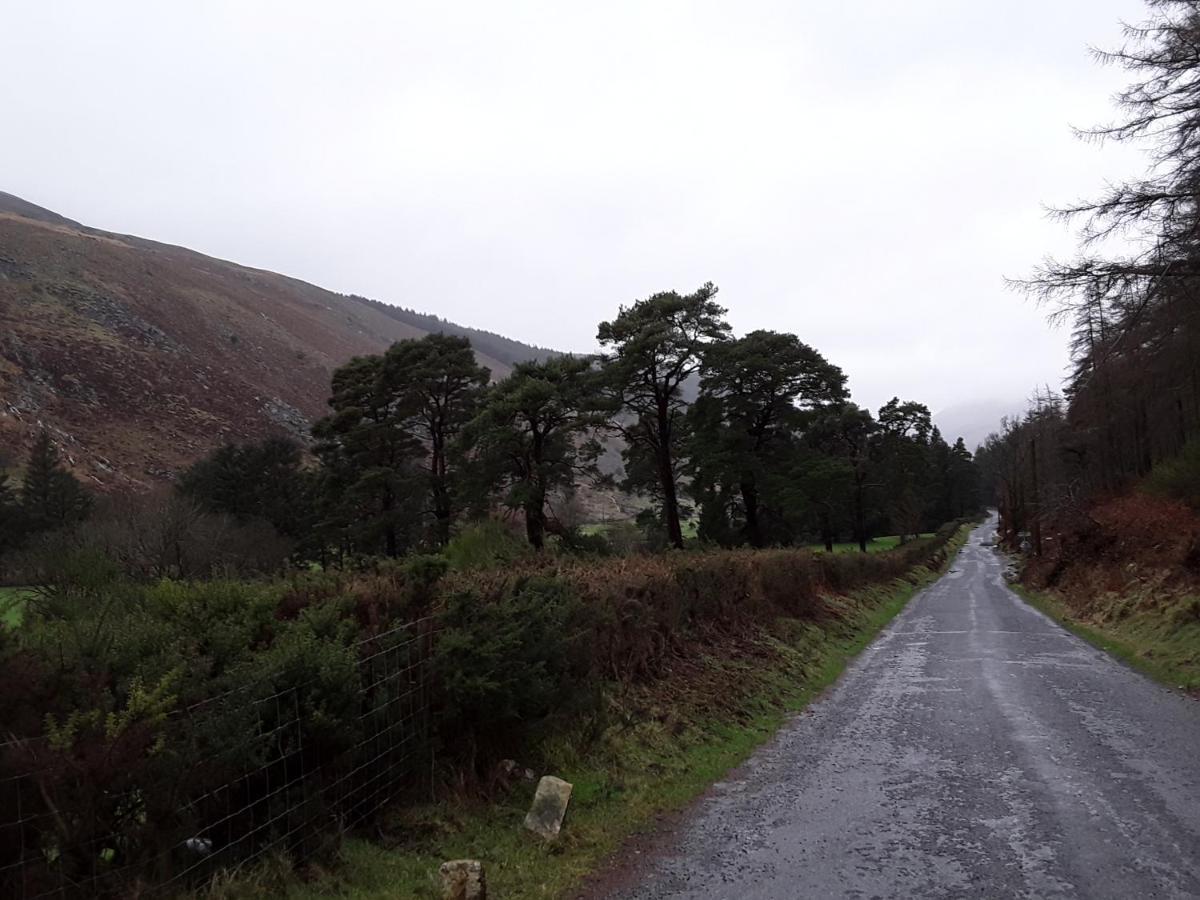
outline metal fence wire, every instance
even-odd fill
[[[203,882],[215,873],[280,850],[300,859],[325,847],[343,831],[362,824],[398,796],[427,788],[431,765],[430,716],[434,620],[411,621],[355,645],[356,678],[318,679],[276,690],[281,678],[249,683],[170,714],[162,733],[127,771],[106,766],[106,759],[61,752],[47,736],[0,743],[0,897],[26,900],[177,893]],[[97,751],[120,761],[122,740],[148,740],[132,728]],[[322,712],[340,703],[342,714],[332,721]],[[180,759],[199,761],[183,772]]]

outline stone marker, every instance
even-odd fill
[[[486,885],[482,863],[477,860],[455,860],[443,863],[439,869],[442,885],[442,895],[445,900],[486,900]]]
[[[525,827],[539,835],[546,840],[554,840],[559,835],[572,790],[573,785],[553,776],[544,776],[539,781],[533,802],[524,822]]]

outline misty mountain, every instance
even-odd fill
[[[952,444],[960,435],[972,453],[992,433],[1000,430],[1002,418],[1020,416],[1029,404],[1024,400],[1000,401],[995,399],[956,404],[940,411],[933,416],[934,423],[941,431],[944,438]]]

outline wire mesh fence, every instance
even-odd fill
[[[279,687],[289,673],[243,685],[170,713],[158,729],[105,725],[108,739],[87,751],[63,750],[71,730],[0,744],[0,896],[28,900],[175,893],[201,883],[217,872],[280,850],[301,858],[325,847],[343,831],[362,824],[395,798],[427,789],[431,770],[430,713],[434,620],[422,618],[361,641],[353,648],[353,671]]]

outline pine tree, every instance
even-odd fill
[[[7,474],[0,471],[0,557],[18,546],[27,529],[25,525],[23,512],[19,503],[17,494],[10,482]]]
[[[551,490],[571,491],[581,476],[597,477],[595,462],[602,449],[590,433],[602,424],[602,418],[594,409],[590,359],[557,357],[545,362],[530,362],[517,365],[511,375],[492,388],[479,415],[464,429],[460,450],[471,455],[473,468],[486,490],[503,489],[505,505],[524,512],[527,537],[533,548],[542,549],[548,522],[546,503]]]
[[[404,416],[406,432],[424,449],[426,476],[435,543],[444,546],[449,540],[457,505],[454,465],[451,455],[451,446],[462,428],[476,413],[489,377],[489,371],[477,363],[469,339],[436,333],[417,340],[402,341],[392,345],[384,356],[380,375],[382,391]]]
[[[28,529],[32,532],[51,530],[70,527],[86,519],[91,510],[92,499],[77,479],[62,466],[56,449],[47,432],[42,430],[32,449],[22,483],[21,504]]]
[[[862,553],[867,551],[868,521],[874,511],[875,495],[881,487],[875,450],[878,440],[878,426],[871,414],[852,403],[847,403],[817,418],[805,433],[805,443],[830,459],[829,465],[813,482],[810,489],[823,496],[823,502],[835,502],[840,495],[848,502],[853,536]],[[833,542],[827,539],[827,547]]]
[[[210,512],[228,515],[242,522],[258,519],[268,522],[281,534],[300,539],[311,525],[311,489],[300,445],[289,438],[272,437],[258,443],[225,445],[184,471],[178,480],[178,490]]]
[[[458,476],[450,450],[461,428],[475,415],[489,372],[476,362],[469,340],[435,333],[421,339],[396,342],[381,356],[357,357],[333,373],[332,415],[315,424],[316,450],[323,463],[319,480],[324,486],[321,518],[338,520],[344,537],[359,549],[375,553],[379,544],[387,555],[396,556],[417,539],[418,521],[432,522],[431,537],[437,546],[447,543],[457,507]],[[319,526],[328,531],[330,522],[322,521]]]
[[[357,357],[333,373],[330,404],[334,413],[314,424],[315,449],[322,462],[321,475],[323,513],[321,527],[341,549],[398,556],[415,530],[421,499],[414,465],[420,448],[405,426],[405,415],[382,385],[383,358],[379,356]]]
[[[888,502],[888,513],[892,527],[903,540],[918,534],[925,521],[928,504],[928,486],[930,479],[930,448],[933,429],[929,409],[923,404],[894,398],[878,410],[878,428],[873,450]]]
[[[765,518],[773,505],[765,486],[791,460],[786,448],[817,411],[838,406],[847,400],[846,379],[841,370],[792,334],[758,330],[734,340],[713,342],[704,353],[701,382],[702,398],[714,401],[719,414],[715,417],[698,402],[693,420],[694,445],[692,456],[708,463],[700,469],[724,468],[721,481],[738,486],[746,540],[757,548],[769,542]],[[773,503],[776,519],[782,514],[779,503]]]
[[[686,405],[680,387],[699,370],[704,349],[712,342],[727,339],[730,329],[724,318],[726,310],[714,301],[718,288],[709,282],[692,294],[660,293],[621,309],[615,320],[599,325],[598,342],[608,351],[604,357],[602,386],[614,413],[610,425],[626,442],[627,485],[655,497],[660,507],[660,517],[671,544],[682,549],[683,543],[678,485],[680,460],[686,446]]]

